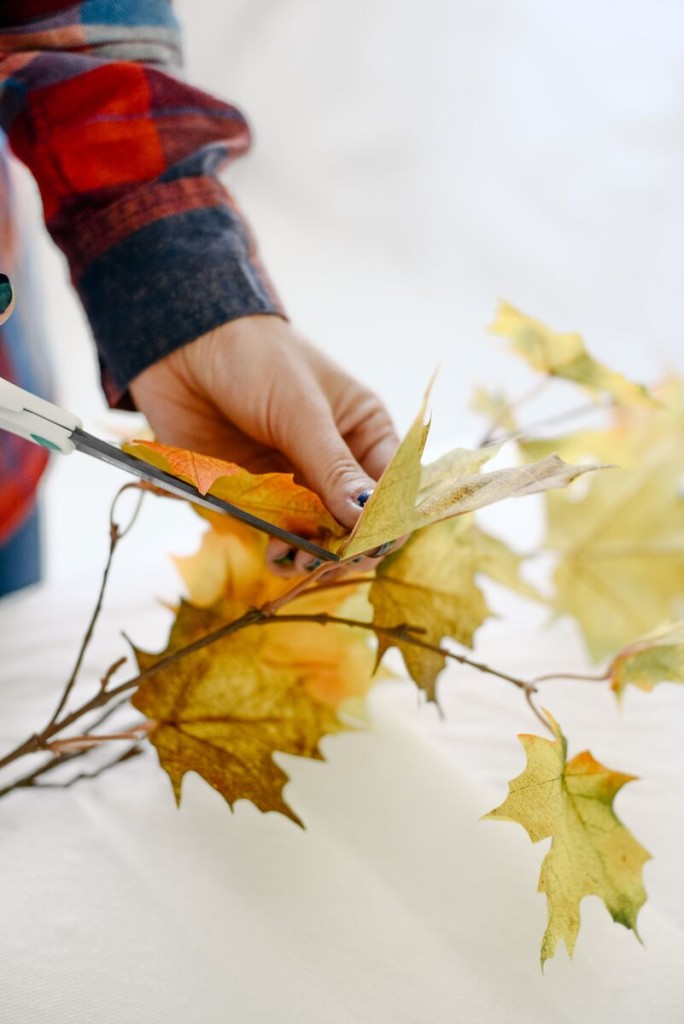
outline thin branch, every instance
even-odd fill
[[[86,754],[85,750],[79,752],[75,752],[65,755],[55,755],[38,767],[23,777],[8,784],[0,789],[0,798],[15,790],[15,789],[34,785],[33,781],[39,777],[72,760],[82,757]]]
[[[68,753],[80,751],[85,751],[112,741],[131,740],[138,742],[149,732],[154,728],[154,723],[148,720],[136,724],[116,733],[100,734],[89,731],[82,735],[68,737],[51,741],[46,744],[47,749],[56,753]]]
[[[534,700],[533,695],[533,686],[529,686],[525,688],[525,697],[529,706],[535,715],[545,728],[553,734],[551,735],[556,735],[550,722],[543,713]]]
[[[105,690],[114,674],[117,672],[120,667],[128,661],[127,657],[123,656],[115,661],[108,669],[102,677],[100,681],[100,686],[101,690]]]
[[[129,702],[127,697],[122,697],[120,700],[111,702],[106,708],[103,713],[96,718],[84,731],[84,735],[89,735],[97,729],[112,716],[123,707],[128,705]]]
[[[106,586],[108,579],[114,553],[119,540],[118,532],[115,527],[110,530],[110,541],[108,555],[95,607],[79,649],[74,666],[57,705],[48,723],[48,727],[53,725],[59,717],[69,698],[77,680],[85,655],[93,635],[95,626],[101,611]]]
[[[330,615],[326,613],[273,615],[264,609],[250,609],[237,619],[225,624],[187,645],[169,653],[131,679],[111,689],[102,690],[60,720],[51,723],[42,732],[31,737],[0,761],[0,768],[27,754],[47,749],[52,738],[91,712],[139,686],[144,681],[163,669],[247,627],[292,622],[311,622],[323,625],[330,624],[346,625],[353,628],[360,628],[426,649],[508,682],[525,691],[530,689],[531,684],[479,662],[422,639],[419,635],[421,628],[404,625],[393,627],[383,627],[372,623]]]
[[[285,613],[266,618],[257,624],[264,625],[281,622],[289,622],[304,621],[318,623],[322,625],[331,624],[346,625],[353,628],[359,628],[422,648],[508,682],[523,690],[534,689],[533,685],[526,681],[500,671],[480,662],[423,639],[418,635],[425,632],[424,628],[403,624],[391,627],[384,627],[372,622],[365,622],[323,613],[316,613],[308,615],[287,614]]]
[[[343,625],[368,631],[420,647],[504,680],[523,690],[531,687],[530,683],[421,638],[420,634],[426,630],[406,624],[389,627],[380,626],[375,623],[323,613],[298,614],[294,613],[272,614],[262,609],[251,609],[238,619],[222,626],[187,645],[168,654],[142,672],[134,679],[122,684],[109,694],[123,692],[137,685],[158,671],[248,626],[274,625],[290,622],[304,622],[325,625]]]
[[[535,382],[535,383],[528,391],[524,393],[518,398],[508,403],[505,409],[498,415],[492,418],[483,437],[479,443],[478,447],[485,447],[495,443],[500,443],[499,439],[494,437],[495,432],[502,422],[506,414],[510,414],[518,410],[524,405],[538,396],[548,385],[551,379],[548,375]],[[509,438],[505,436],[502,440],[508,440]],[[512,435],[516,432],[511,432]]]
[[[74,758],[83,755],[85,751],[66,757],[57,757],[45,765],[0,791],[0,797],[18,788],[67,789],[79,781],[96,778],[115,766],[142,754],[142,749],[138,743],[134,743],[122,753],[112,760],[107,762],[92,772],[81,772],[62,783],[45,783],[38,781],[42,776],[59,765],[65,763]]]
[[[587,402],[562,412],[541,419],[517,430],[509,431],[502,435],[489,438],[482,442],[479,447],[484,447],[494,444],[502,444],[509,441],[527,438],[532,432],[540,428],[562,423],[601,409],[608,408],[608,403]]]
[[[602,674],[597,675],[577,673],[555,672],[542,675],[536,677],[532,682],[536,683],[559,679],[566,679],[591,682],[607,682],[611,677],[610,670]]]
[[[73,668],[57,706],[48,723],[48,728],[54,724],[58,719],[69,698],[77,680],[85,654],[91,641],[102,607],[106,587],[115,551],[120,540],[130,531],[136,520],[140,510],[144,493],[137,483],[129,483],[120,488],[113,501],[110,510],[109,534],[110,538],[109,549],[96,603],[83,639]],[[127,526],[122,530],[114,520],[114,516],[117,503],[124,492],[135,487],[139,493],[139,498],[132,516]]]

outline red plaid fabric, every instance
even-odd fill
[[[127,383],[154,361],[226,321],[249,314],[282,312],[277,296],[261,264],[248,228],[216,174],[248,149],[251,135],[243,115],[234,107],[178,79],[180,59],[179,30],[167,0],[89,0],[80,4],[40,0],[0,4],[0,123],[14,155],[28,167],[39,185],[47,227],[69,261],[72,280],[88,315],[99,354],[104,390],[111,404],[127,407]],[[19,479],[33,487],[45,457],[38,449],[19,447],[0,432],[0,539],[23,514],[16,493]],[[17,356],[23,344],[17,336],[11,359],[7,340],[0,342],[0,371],[28,387]],[[0,249],[0,271],[12,276],[12,247],[3,240]]]
[[[47,455],[42,448],[0,430],[0,549],[28,515],[33,505],[36,487],[47,461]],[[32,355],[38,339],[24,315],[22,310],[0,329],[0,377],[12,380],[21,380],[25,386],[38,393],[45,393],[46,381],[35,364]],[[8,276],[13,283],[15,292],[22,293],[25,277],[25,255],[22,251],[21,238],[14,216],[17,204],[12,191],[3,147],[0,143],[0,270]]]

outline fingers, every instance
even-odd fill
[[[358,497],[372,489],[394,453],[398,442],[388,413],[377,397],[330,364],[328,375],[308,363],[307,372],[290,373],[289,388],[281,386],[272,390],[269,407],[270,431],[275,443],[299,471],[306,484],[317,493],[338,521],[351,529],[360,515],[363,502]],[[309,347],[302,347],[300,351],[306,353]]]
[[[359,497],[374,487],[375,481],[356,460],[340,434],[328,406],[317,396],[310,398],[300,394],[293,404],[279,413],[279,447],[300,472],[307,485],[317,493],[335,518],[347,528],[352,528],[361,513],[362,507]]]
[[[282,541],[272,540],[268,544],[266,559],[270,571],[279,576],[287,578],[301,577],[312,573],[321,567],[323,561],[307,552],[290,547]],[[349,575],[359,575],[375,571],[387,551],[377,556],[362,555],[340,565],[332,562],[324,563],[330,567],[319,577],[327,582]]]
[[[276,317],[256,316],[232,321],[176,351],[141,374],[130,386],[135,400],[145,413],[162,440],[235,461],[253,470],[259,459],[261,472],[274,462],[293,468],[298,479],[316,492],[335,518],[348,529],[353,527],[361,511],[357,495],[373,487],[395,450],[397,440],[389,415],[379,399],[297,335],[287,323]],[[168,372],[160,379],[164,362]]]
[[[324,562],[307,552],[290,547],[287,543],[277,539],[270,539],[266,555],[267,565],[274,574],[289,578],[305,575],[318,569]],[[385,556],[401,547],[407,538],[403,537],[383,545],[375,550],[359,556],[338,565],[331,562],[326,572],[320,575],[328,582],[349,575],[362,575],[375,571]]]

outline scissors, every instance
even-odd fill
[[[75,415],[35,395],[0,377],[0,428],[15,434],[50,450],[68,454],[76,450],[108,463],[176,496],[191,500],[195,504],[226,514],[270,535],[285,541],[292,546],[306,551],[325,561],[338,562],[339,556],[298,535],[285,530],[210,494],[203,495],[193,486],[82,430],[82,421]]]

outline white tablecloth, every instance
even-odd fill
[[[386,1024],[594,1022],[598,1024],[673,1024],[681,1019],[684,906],[681,866],[684,853],[684,690],[667,684],[652,694],[628,693],[621,711],[604,687],[564,682],[547,685],[542,697],[567,732],[572,752],[587,746],[606,764],[641,776],[618,796],[617,812],[655,856],[644,868],[649,900],[639,918],[643,947],[594,899],[584,900],[582,929],[572,963],[561,948],[542,976],[537,959],[545,920],[545,899],[534,890],[546,841],[533,847],[520,826],[477,820],[504,798],[507,782],[525,763],[515,733],[539,730],[514,687],[454,666],[440,683],[445,719],[418,703],[412,685],[399,680],[380,683],[371,700],[371,732],[326,738],[326,763],[281,757],[291,780],[286,796],[308,826],[305,832],[277,814],[263,815],[241,802],[232,815],[224,801],[195,775],[187,778],[180,812],[153,752],[70,789],[20,791],[0,800],[0,1018],[4,1024],[61,1024],[66,1021],[139,1022]],[[5,750],[44,722],[65,679],[93,601],[98,571],[71,587],[39,589],[0,603],[0,744]],[[123,545],[99,632],[87,660],[83,686],[91,686],[106,666],[126,649],[120,630],[148,649],[161,647],[170,616],[155,599],[175,597],[178,583],[161,556],[159,501]],[[540,611],[495,593],[490,597],[507,618],[483,629],[477,656],[522,675],[582,664],[581,649],[569,622],[545,628]]]

